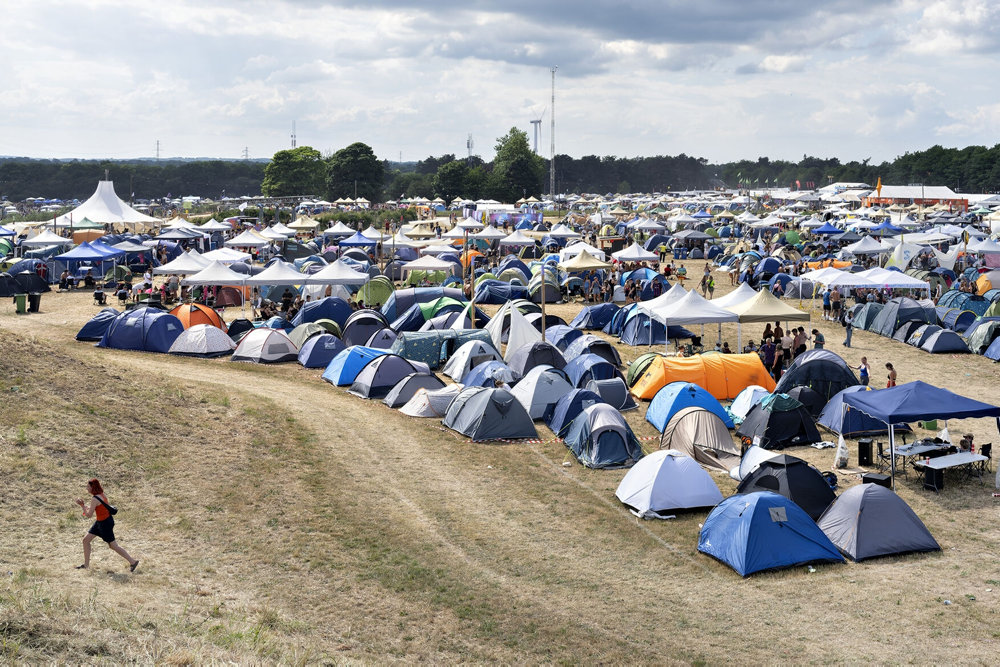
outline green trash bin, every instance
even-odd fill
[[[14,301],[17,314],[23,314],[27,313],[27,294],[14,294]]]

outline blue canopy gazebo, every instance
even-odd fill
[[[825,235],[842,234],[844,230],[840,229],[829,222],[826,222],[821,226],[812,230],[812,234],[817,235]]]
[[[892,464],[891,471],[894,485],[895,465],[894,424],[938,419],[942,420],[991,417],[1000,418],[1000,407],[981,402],[920,381],[915,381],[889,388],[843,395],[843,406],[855,409],[884,423],[888,426]]]

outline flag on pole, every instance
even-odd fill
[[[877,194],[879,198],[881,197],[881,193],[882,185],[881,177],[879,176],[877,181],[876,190]]]

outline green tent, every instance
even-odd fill
[[[394,291],[394,287],[391,281],[385,276],[376,276],[363,285],[362,285],[355,298],[357,301],[362,302],[369,306],[380,306],[385,303]]]
[[[796,230],[791,230],[785,233],[785,241],[790,244],[798,244],[801,239],[800,235]]]
[[[327,318],[322,318],[311,323],[322,327],[325,331],[325,333],[329,333],[338,337],[338,338],[342,336],[341,328],[337,322]]]
[[[71,228],[75,231],[95,229],[103,230],[105,225],[94,222],[85,217],[78,222],[72,222]]]
[[[664,356],[662,354],[654,352],[642,354],[634,361],[629,365],[626,375],[626,383],[631,388],[635,383],[645,372],[656,358]]]
[[[418,306],[424,317],[425,321],[434,317],[444,307],[453,305],[457,306],[461,309],[465,307],[464,303],[450,297],[442,297],[435,300],[419,304]]]
[[[390,349],[392,353],[403,357],[407,360],[425,362],[432,370],[439,367],[463,344],[471,340],[478,340],[492,347],[493,343],[489,333],[481,329],[476,330],[440,330],[421,332],[401,332],[396,339]]]
[[[440,285],[447,277],[447,272],[443,271],[435,271],[413,270],[409,274],[405,283],[412,286],[420,286],[425,280],[432,285]]]

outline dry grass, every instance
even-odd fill
[[[7,531],[0,545],[0,655],[9,662],[253,662],[382,661],[719,663],[724,662],[993,662],[1000,637],[997,508],[989,486],[951,484],[939,495],[923,492],[912,476],[898,487],[941,544],[943,553],[764,574],[745,580],[695,550],[701,513],[688,513],[668,522],[639,523],[612,496],[624,472],[562,467],[568,451],[560,444],[470,445],[432,420],[414,420],[331,387],[296,365],[265,367],[96,349],[71,338],[95,308],[86,294],[50,294],[43,299],[43,314],[20,318],[1,313],[0,466],[6,486],[0,510]],[[966,394],[997,400],[997,368],[982,358],[936,357],[860,332],[850,362],[866,353],[875,368],[891,359],[904,381],[918,377]],[[97,547],[90,572],[76,571],[85,523],[72,503],[85,479],[95,474],[106,480],[110,497],[123,508],[117,523],[121,543],[143,561],[136,575],[127,575],[123,559]],[[996,426],[984,420],[952,425],[952,432],[969,430],[985,443]],[[792,452],[829,470],[833,453],[806,449]],[[840,351],[841,327],[820,322],[833,350]],[[640,435],[656,434],[638,410],[628,418]],[[575,304],[552,307],[568,321],[580,307]],[[732,481],[716,477],[724,493],[734,490]]]

